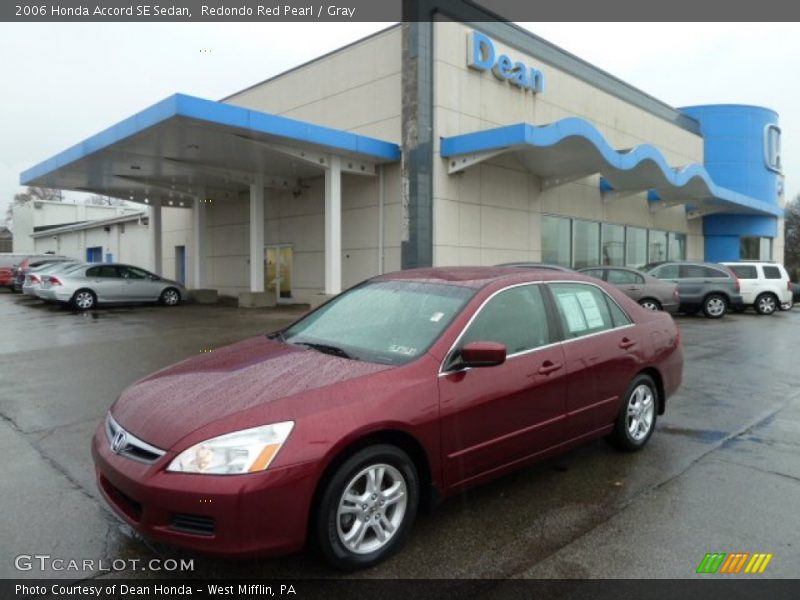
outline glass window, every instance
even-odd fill
[[[613,319],[609,310],[609,305],[604,292],[595,286],[584,284],[563,283],[565,284],[549,284],[554,296],[565,334],[566,338],[574,338],[610,329],[614,327]]]
[[[94,277],[115,278],[120,277],[117,268],[118,267],[105,265],[91,268],[86,271],[86,277]]]
[[[677,279],[681,277],[679,266],[674,264],[666,264],[668,265],[663,265],[655,269],[652,273],[653,276],[662,279]]]
[[[767,261],[772,260],[772,238],[764,237],[759,237],[743,236],[740,240],[740,258],[743,260],[758,260]]]
[[[730,278],[730,274],[722,270],[709,267],[703,267],[704,277],[709,278]]]
[[[772,238],[760,237],[759,252],[759,256],[760,260],[766,260],[764,261],[772,260]]]
[[[282,332],[282,339],[288,343],[303,345],[324,352],[341,355],[345,353],[353,358],[387,364],[404,364],[424,354],[474,294],[474,289],[457,285],[443,285],[411,280],[379,280],[365,283],[340,295]]]
[[[625,254],[625,228],[620,225],[608,224],[604,223],[601,227],[601,264],[612,266],[624,266],[625,262],[624,258]]]
[[[765,160],[767,168],[780,173],[782,168],[781,159],[781,129],[774,125],[768,125],[765,130]]]
[[[737,265],[728,267],[741,279],[758,279],[758,276],[756,267],[752,265]]]
[[[631,320],[613,300],[609,297],[607,297],[609,309],[612,317],[613,322],[615,327],[619,327],[631,324]]]
[[[686,234],[682,233],[670,232],[668,235],[668,260],[686,260]]]
[[[587,269],[580,272],[585,275],[599,279],[604,279],[604,269]]]
[[[626,249],[625,266],[638,267],[647,263],[647,233],[645,229],[632,227],[626,227]]]
[[[763,266],[764,275],[765,279],[777,279],[779,280],[783,278],[779,267],[775,266]]]
[[[124,278],[141,280],[149,278],[150,274],[142,269],[135,267],[126,266],[124,267],[120,266],[119,268],[122,276]]]
[[[599,223],[579,220],[573,220],[573,237],[574,245],[573,258],[574,268],[578,269],[590,266],[598,265],[600,262],[600,228]]]
[[[667,233],[663,231],[651,230],[650,229],[648,237],[648,262],[657,262],[667,260]]]
[[[640,275],[634,272],[620,269],[608,269],[606,280],[610,283],[618,285],[631,284],[644,284],[644,278]]]
[[[570,219],[550,216],[543,216],[541,221],[542,232],[541,236],[542,242],[542,262],[570,267],[571,265],[571,224]]]
[[[462,338],[460,344],[461,346],[474,341],[490,341],[504,344],[509,355],[543,346],[550,342],[550,334],[545,306],[539,285],[527,285],[512,288],[496,295],[483,307]]]

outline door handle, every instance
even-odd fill
[[[638,343],[634,340],[632,340],[626,337],[624,337],[618,346],[622,349],[628,349],[633,347]]]
[[[553,363],[552,361],[546,360],[538,370],[538,374],[547,375],[563,368],[563,363]]]

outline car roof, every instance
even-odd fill
[[[442,284],[457,285],[479,289],[498,281],[506,280],[510,283],[530,281],[569,280],[585,281],[587,277],[576,272],[547,269],[534,269],[527,267],[477,266],[465,266],[463,267],[443,267],[412,269],[376,276],[373,280],[414,280]]]

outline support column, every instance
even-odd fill
[[[150,214],[149,223],[151,242],[151,254],[153,262],[153,272],[158,275],[162,275],[163,268],[162,235],[162,216],[161,211],[162,209],[160,200],[153,200],[150,209]]]
[[[194,289],[201,289],[204,285],[204,278],[205,244],[207,217],[207,201],[203,194],[195,198],[192,217],[193,234],[192,259],[193,276],[192,281]]]
[[[264,180],[263,175],[258,174],[250,187],[250,253],[250,293],[261,293],[265,292],[264,283],[264,230],[265,226],[264,219],[265,214],[264,207],[265,199]]]
[[[341,251],[341,164],[339,156],[331,156],[330,165],[325,174],[325,295],[335,295],[341,293]]]

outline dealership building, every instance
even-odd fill
[[[729,104],[674,108],[513,24],[483,20],[474,12],[457,15],[439,13],[430,21],[399,24],[217,101],[176,94],[22,173],[20,183],[102,194],[131,200],[148,213],[147,265],[169,277],[182,269],[190,288],[212,288],[247,305],[317,301],[378,273],[423,266],[489,265],[513,261],[542,261],[577,267],[599,264],[634,265],[669,259],[726,260],[783,258],[783,192],[778,115],[767,108]],[[36,238],[52,243],[46,233]]]

